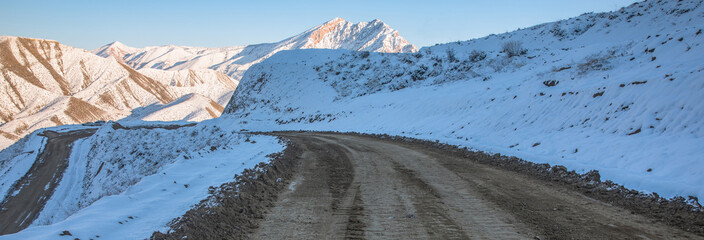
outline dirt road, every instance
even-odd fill
[[[59,183],[65,170],[68,165],[68,157],[70,156],[72,144],[76,140],[90,136],[95,133],[96,129],[87,129],[62,133],[58,133],[51,131],[45,131],[44,134],[48,139],[45,147],[26,175],[24,176],[15,184],[10,192],[20,189],[17,194],[8,198],[0,204],[0,235],[8,234],[17,232],[29,226],[38,215],[53,193],[55,188]]]
[[[416,144],[386,141],[368,137],[314,133],[287,133],[282,135],[291,139],[304,151],[303,158],[290,186],[282,193],[274,206],[250,237],[254,239],[520,239],[677,239],[686,238],[701,239],[701,237],[670,227],[581,195],[561,185],[539,180],[517,173],[499,169],[445,154],[436,150],[421,147]]]

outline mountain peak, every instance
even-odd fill
[[[332,24],[336,24],[340,22],[346,22],[346,20],[340,17],[337,17],[330,20],[323,24],[324,25]]]
[[[138,70],[145,68],[149,68],[165,70],[212,69],[238,80],[251,65],[262,61],[280,51],[285,50],[314,48],[325,49],[343,49],[355,51],[394,52],[416,52],[417,48],[401,37],[398,32],[378,19],[368,22],[352,23],[340,17],[336,17],[297,35],[278,42],[245,46],[237,46],[221,48],[208,48],[166,45],[136,49],[115,41],[91,52],[103,57],[111,56]],[[228,57],[223,59],[223,55]]]
[[[397,31],[392,28],[379,19],[375,19],[369,22],[351,23],[341,18],[337,17],[302,34],[292,39],[295,42],[305,42],[301,48],[330,48],[334,49],[341,48],[362,51],[391,52],[414,52],[418,49],[400,36]]]
[[[119,61],[123,61],[123,57],[127,54],[134,52],[138,50],[137,48],[130,47],[118,41],[113,41],[115,42],[110,43],[92,51],[91,52],[99,56],[106,58],[111,56]]]
[[[112,47],[126,47],[128,46],[118,41],[115,41],[107,45],[110,45]]]

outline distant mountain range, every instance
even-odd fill
[[[168,45],[155,47],[135,48],[127,46],[119,42],[114,42],[94,50],[93,53],[103,57],[111,56],[138,70],[145,69],[178,70],[195,69],[209,69],[216,70],[238,80],[251,65],[258,63],[278,52],[284,50],[317,48],[328,49],[343,49],[360,51],[383,52],[387,53],[396,52],[407,53],[419,50],[400,36],[398,32],[378,19],[370,22],[351,23],[341,18],[336,18],[295,36],[276,43],[268,43],[252,45],[217,48],[189,47]]]
[[[0,149],[5,148],[29,132],[45,127],[105,120],[129,119],[136,120],[169,121],[179,120],[198,121],[219,116],[239,82],[242,75],[249,67],[283,50],[310,48],[323,48],[386,52],[412,52],[418,49],[399,36],[398,32],[379,20],[353,24],[339,17],[305,32],[277,43],[218,48],[168,46],[139,48],[132,48],[118,42],[111,43],[92,52],[64,45],[56,41],[7,36],[0,36],[0,89],[4,92],[0,96]]]

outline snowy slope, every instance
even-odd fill
[[[111,56],[122,59],[128,64],[138,70],[147,69],[180,70],[193,69],[213,69],[239,80],[244,72],[252,65],[261,61],[280,51],[295,49],[324,48],[329,49],[345,49],[359,51],[390,52],[413,52],[417,51],[416,47],[400,36],[398,32],[379,20],[368,22],[352,23],[340,18],[336,18],[298,35],[279,42],[242,46],[214,48],[171,46],[147,47],[140,49],[130,48],[118,42],[112,43],[92,51],[102,57]]]
[[[94,51],[95,54],[102,57],[107,58],[111,56],[115,58],[115,59],[119,61],[123,61],[123,57],[127,54],[137,51],[138,51],[138,49],[124,45],[123,43],[116,41],[109,44]]]
[[[182,96],[193,93],[199,94],[215,101],[221,105],[225,105],[236,88],[239,82],[219,72],[210,69],[192,70],[168,71],[153,69],[143,69],[138,72],[169,86],[177,95]]]
[[[202,123],[195,126],[171,130],[161,129],[114,129],[111,124],[106,124],[94,135],[74,143],[69,165],[59,185],[32,226],[18,233],[0,236],[0,239],[56,239],[65,230],[72,234],[71,238],[90,239],[146,239],[155,231],[166,231],[168,222],[182,215],[193,206],[208,196],[208,188],[233,181],[233,175],[262,162],[269,161],[267,155],[282,151],[284,146],[275,137],[243,134],[206,123]],[[15,156],[9,163],[0,159],[0,164],[14,164],[17,159],[29,159],[32,153],[21,153],[15,149],[34,150],[41,140],[35,136],[31,136],[7,149],[0,152],[0,156]],[[2,173],[0,180],[9,179],[9,174]]]
[[[151,70],[143,74],[112,58],[102,58],[87,51],[60,44],[56,41],[4,36],[0,36],[0,89],[4,90],[0,97],[0,149],[5,148],[26,134],[41,128],[66,124],[72,124],[103,120],[115,120],[130,115],[132,110],[156,104],[167,104],[187,94],[198,93],[224,104],[238,83],[223,74],[210,70],[167,72],[156,70]],[[196,106],[182,110],[184,117],[190,113],[198,114],[206,109]],[[173,120],[174,116],[158,116],[153,113],[151,119],[164,120]]]
[[[46,142],[45,138],[34,133],[29,135],[12,145],[12,146],[0,151],[0,202],[3,202],[13,184],[19,180],[31,167],[42,150]]]
[[[2,144],[3,148],[27,133],[42,127],[104,119],[113,119],[116,114],[127,114],[131,106],[139,106],[174,97],[168,92],[159,92],[159,86],[150,84],[148,79],[113,60],[97,57],[87,51],[66,46],[54,41],[14,37],[1,37],[0,42],[0,68],[3,74],[0,84],[7,94],[0,95],[0,110],[3,124],[0,128],[3,133]]]
[[[132,114],[124,119],[126,121],[136,120],[153,121],[177,121],[181,120],[190,121],[201,121],[213,118],[219,117],[224,108],[219,104],[208,98],[199,94],[192,93],[183,96],[167,104],[155,104],[133,110]]]
[[[218,120],[221,124],[254,130],[306,129],[384,133],[438,140],[479,150],[517,156],[529,161],[562,165],[580,172],[597,169],[602,177],[632,188],[669,197],[678,195],[704,197],[703,157],[704,135],[703,123],[704,75],[704,8],[700,0],[652,1],[638,3],[614,12],[585,14],[579,17],[483,38],[425,48],[414,54],[371,54],[338,50],[303,50],[282,52],[251,68],[242,79],[223,115]],[[520,43],[512,57],[501,47],[512,40]]]

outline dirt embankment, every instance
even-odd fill
[[[29,226],[38,216],[45,204],[50,198],[59,183],[68,164],[67,160],[70,155],[73,141],[93,135],[97,131],[94,129],[88,129],[63,133],[59,133],[52,131],[46,131],[43,133],[48,139],[45,147],[27,173],[11,187],[10,193],[20,190],[16,195],[7,197],[0,205],[0,235],[8,234],[17,232]]]
[[[166,233],[154,232],[150,239],[244,239],[259,226],[259,222],[263,219],[268,209],[272,208],[277,196],[289,183],[295,167],[299,160],[301,150],[295,145],[288,143],[285,151],[269,156],[273,159],[268,163],[261,163],[252,169],[247,169],[240,175],[235,175],[234,181],[210,188],[210,196],[198,204],[179,218],[173,220],[170,224],[170,230]]]

